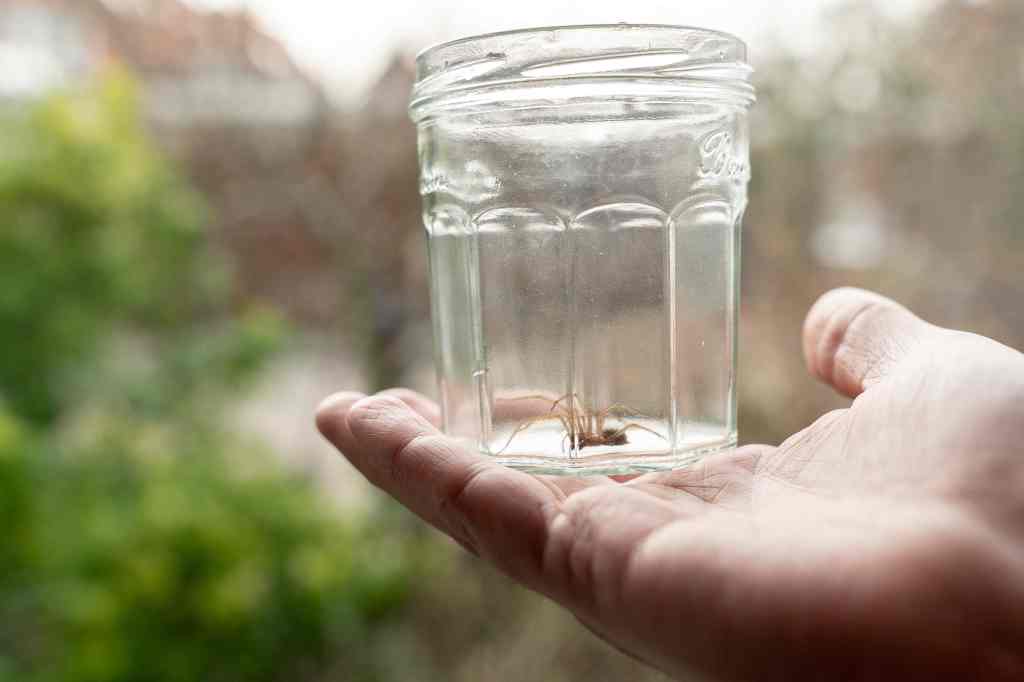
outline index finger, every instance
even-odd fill
[[[474,552],[494,562],[509,575],[536,588],[541,588],[542,562],[548,531],[562,500],[552,487],[525,473],[509,469],[475,453],[440,431],[399,399],[385,394],[363,398],[350,394],[326,400],[318,411],[317,424],[321,431],[367,479],[424,519]]]

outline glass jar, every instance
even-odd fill
[[[507,465],[539,473],[622,474],[678,467],[736,444],[736,337],[741,219],[746,205],[749,174],[747,115],[754,98],[744,43],[728,34],[686,27],[622,24],[541,28],[472,37],[435,46],[420,54],[410,112],[418,128],[420,182],[430,261],[432,310],[444,430]]]

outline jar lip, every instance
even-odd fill
[[[741,47],[745,57],[747,49],[746,43],[736,35],[720,30],[681,24],[639,23],[620,22],[614,23],[572,24],[528,27],[483,33],[453,39],[429,45],[418,52],[414,60],[418,64],[432,53],[463,44],[491,39],[507,38],[558,31],[571,31],[625,29],[684,31],[712,35],[731,41]]]
[[[729,98],[749,104],[754,100],[745,42],[732,34],[712,29],[666,24],[588,24],[517,29],[464,37],[427,47],[416,56],[417,77],[409,110],[414,120],[421,120],[453,98],[493,91],[496,98],[493,106],[520,105],[542,95],[550,105],[553,87],[588,81],[621,82],[626,95],[633,83],[658,83],[667,88],[687,84],[692,97],[694,87],[712,84],[716,93],[730,91]],[[708,90],[712,99],[719,97]]]

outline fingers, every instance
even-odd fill
[[[340,449],[339,443],[350,441],[351,437],[345,417],[353,404],[366,397],[363,393],[353,392],[339,392],[324,399],[317,408],[315,417],[317,428],[326,439]]]
[[[404,400],[386,394],[366,398],[355,394],[339,394],[324,402],[316,418],[319,429],[365,477],[428,522],[457,540],[469,549],[490,559],[511,576],[543,591],[541,565],[549,521],[555,516],[560,500],[553,489],[531,476],[506,468],[475,453],[458,442],[441,434],[426,418],[411,409]]]
[[[803,346],[806,363],[811,373],[845,395],[855,397],[890,373],[902,361],[909,357],[930,326],[899,305],[877,294],[854,288],[842,288],[825,293],[812,307],[805,321],[803,332]]]
[[[376,393],[380,396],[391,396],[397,398],[403,402],[411,409],[436,427],[440,427],[441,421],[440,409],[436,403],[420,393],[407,388],[393,388]],[[317,425],[321,432],[325,431],[320,422],[321,415],[328,418],[333,408],[345,408],[367,396],[362,393],[345,391],[334,394],[323,400],[317,410]],[[322,425],[328,428],[332,427],[332,421],[328,420]]]

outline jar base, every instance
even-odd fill
[[[738,442],[735,437],[709,446],[661,455],[629,454],[630,455],[613,454],[569,460],[560,458],[520,456],[494,457],[497,462],[505,466],[536,475],[570,476],[577,477],[624,475],[637,475],[654,472],[680,469],[694,464],[713,454],[735,448]]]

